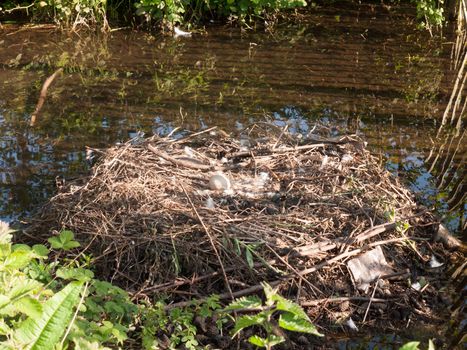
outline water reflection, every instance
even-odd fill
[[[268,119],[279,125],[288,124],[290,131],[307,135],[316,123],[326,124],[333,135],[351,132],[365,136],[373,152],[386,159],[389,170],[410,180],[413,189],[427,205],[434,206],[446,217],[453,228],[465,225],[465,151],[462,133],[455,136],[449,131],[438,134],[438,123],[446,106],[455,72],[449,66],[449,47],[438,38],[431,39],[411,27],[401,15],[381,16],[363,11],[335,19],[335,13],[325,10],[296,25],[280,28],[274,33],[243,33],[235,29],[213,29],[206,35],[183,39],[165,38],[127,31],[117,32],[107,37],[94,34],[63,34],[46,30],[3,29],[0,33],[0,126],[0,218],[12,220],[33,209],[53,193],[57,178],[72,178],[87,171],[86,146],[103,147],[132,138],[140,132],[147,134],[168,134],[179,126],[192,130],[218,125],[229,131],[235,131],[254,121]],[[28,123],[43,83],[59,67],[65,72],[52,83],[36,126],[32,129]]]

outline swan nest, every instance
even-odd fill
[[[417,204],[412,193],[382,166],[382,160],[370,155],[362,140],[353,135],[331,138],[323,126],[306,137],[298,137],[269,124],[255,124],[233,136],[214,128],[200,132],[139,139],[98,152],[100,157],[87,176],[60,187],[57,195],[48,202],[33,221],[26,233],[33,241],[45,241],[51,233],[65,228],[74,231],[82,250],[93,256],[97,276],[117,284],[137,297],[169,295],[172,303],[179,305],[191,298],[202,298],[215,293],[225,300],[262,291],[262,280],[279,287],[283,295],[299,302],[321,328],[329,330],[336,325],[381,326],[386,329],[410,322],[438,319],[443,311],[438,310],[439,295],[446,277],[448,254],[441,244],[431,241],[437,227],[437,219],[425,208]],[[384,261],[386,274],[365,279],[366,290],[361,288],[347,262],[377,248]],[[433,268],[429,261],[434,258],[441,264]],[[422,288],[411,287],[423,280]]]

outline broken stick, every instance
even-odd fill
[[[47,91],[50,85],[53,81],[57,75],[63,71],[63,68],[59,68],[51,75],[46,79],[42,87],[38,101],[35,109],[31,117],[30,126],[34,126],[38,115],[45,101],[47,93]]]

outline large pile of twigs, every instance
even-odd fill
[[[445,262],[443,250],[431,241],[433,217],[415,203],[412,194],[382,167],[380,160],[370,155],[359,137],[326,138],[319,132],[300,138],[270,125],[257,124],[232,137],[215,128],[177,138],[170,136],[136,140],[105,150],[88,177],[64,186],[44,208],[29,233],[44,240],[51,230],[69,229],[73,231],[87,254],[92,254],[99,277],[113,282],[140,296],[164,293],[172,295],[174,301],[203,297],[216,292],[224,299],[262,291],[260,281],[267,281],[274,286],[280,285],[283,294],[309,307],[312,315],[335,322],[338,318],[346,319],[351,311],[357,319],[369,321],[374,313],[381,319],[407,319],[407,314],[428,317],[439,286],[439,267],[430,269],[430,259]],[[366,292],[358,289],[346,263],[350,259],[377,246],[381,247],[392,273],[378,277]],[[421,275],[426,283],[419,288],[410,287]]]

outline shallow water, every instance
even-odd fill
[[[104,147],[127,140],[142,132],[146,135],[165,134],[178,127],[195,130],[216,125],[227,131],[235,131],[255,121],[268,119],[279,125],[289,125],[289,130],[306,134],[318,123],[328,125],[332,134],[356,133],[366,138],[373,153],[378,154],[392,172],[406,179],[424,203],[436,209],[452,229],[460,232],[466,218],[465,130],[462,126],[440,129],[440,120],[447,103],[455,75],[450,58],[452,38],[430,37],[427,32],[419,31],[403,13],[409,11],[401,7],[391,14],[381,6],[348,8],[344,13],[331,8],[322,9],[294,24],[280,25],[273,31],[243,32],[237,28],[212,28],[188,38],[154,36],[146,33],[122,30],[106,35],[90,33],[66,34],[47,28],[26,29],[15,27],[0,28],[0,194],[0,219],[13,221],[26,216],[54,193],[57,182],[71,179],[87,171],[86,147]],[[33,128],[29,124],[44,80],[60,66],[65,71],[51,84],[45,104]]]

